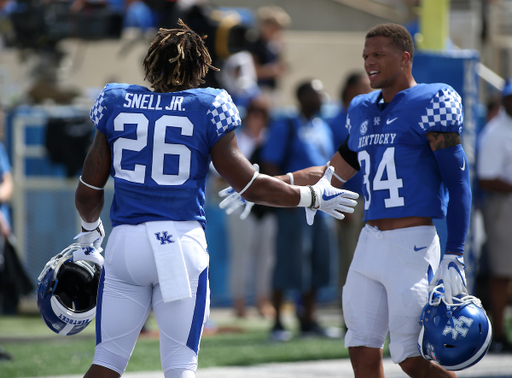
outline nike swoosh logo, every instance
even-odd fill
[[[414,251],[419,251],[424,249],[428,247],[425,246],[425,247],[416,248],[418,247],[414,246]]]
[[[463,163],[462,167],[459,168],[463,171],[465,170],[465,159],[463,159]]]
[[[386,124],[388,125],[395,121],[395,119],[396,121],[398,117],[396,117],[390,120],[391,119],[388,119],[386,120]]]
[[[338,196],[342,194],[340,193],[339,193],[332,195],[329,196],[324,192],[322,196],[322,198],[324,201],[328,201],[332,199],[337,197]]]

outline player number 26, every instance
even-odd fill
[[[385,151],[379,164],[372,183],[373,187],[373,191],[382,190],[389,190],[389,197],[384,199],[385,208],[399,207],[404,206],[404,198],[399,195],[399,189],[403,187],[403,180],[397,177],[394,153],[395,155],[395,147],[388,147]],[[367,196],[365,196],[365,210],[369,209],[372,198],[371,197],[372,191],[369,174],[371,171],[371,161],[369,153],[363,150],[358,153],[358,159],[361,167],[365,166],[363,180],[363,184],[366,188]]]
[[[151,178],[160,185],[180,185],[186,182],[190,176],[190,170],[191,152],[189,148],[182,144],[166,143],[165,139],[166,127],[175,127],[181,129],[181,135],[188,136],[192,136],[194,126],[187,117],[164,115],[155,121],[152,158]],[[135,183],[144,183],[146,171],[146,166],[142,164],[135,164],[133,170],[123,169],[121,162],[123,150],[135,151],[139,152],[148,145],[148,130],[149,122],[146,116],[141,113],[120,113],[114,120],[114,131],[123,131],[126,124],[136,124],[136,139],[132,139],[120,137],[113,143],[113,165],[116,177]],[[178,155],[179,165],[177,174],[164,174],[164,159],[165,155]]]

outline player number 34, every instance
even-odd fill
[[[389,190],[389,197],[384,199],[384,204],[386,208],[399,207],[404,206],[404,198],[400,196],[399,189],[403,187],[403,180],[397,177],[394,153],[395,155],[395,147],[388,147],[385,151],[379,164],[372,183],[373,187],[373,191],[382,190]],[[358,159],[361,167],[365,167],[364,171],[363,182],[366,188],[367,196],[365,196],[365,202],[364,206],[365,210],[369,209],[371,201],[371,197],[372,189],[370,185],[370,179],[369,174],[371,171],[371,161],[369,153],[363,150],[358,153]]]

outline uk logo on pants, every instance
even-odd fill
[[[168,232],[166,231],[161,232],[163,233],[157,232],[159,233],[155,233],[157,240],[159,240],[161,245],[173,243],[175,242],[172,240],[171,239],[172,235],[168,235]]]

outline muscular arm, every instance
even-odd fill
[[[235,191],[239,192],[244,188],[254,175],[255,170],[252,165],[239,150],[234,131],[230,131],[215,144],[211,150],[212,161],[217,171],[229,184]],[[300,193],[297,187],[291,186],[280,180],[261,173],[242,196],[245,199],[259,204],[276,207],[295,207],[299,203]]]
[[[429,141],[432,151],[435,151],[450,147],[457,146],[455,145],[461,144],[461,139],[459,134],[455,133],[428,132],[426,135]]]
[[[99,188],[103,188],[108,180],[110,172],[111,160],[111,152],[109,147],[107,137],[97,129],[94,141],[89,151],[85,160],[82,175],[82,180],[88,184]],[[85,221],[90,223],[94,222],[99,218],[104,205],[104,191],[92,189],[79,182],[75,195],[75,205],[81,218]]]
[[[294,183],[297,185],[311,185],[317,183],[323,175],[327,166],[323,165],[324,166],[315,166],[293,172],[294,178]],[[353,177],[358,171],[348,164],[337,151],[332,157],[329,164],[334,167],[336,174],[346,181]],[[334,186],[339,188],[343,186],[343,182],[339,181],[334,175],[330,183]],[[287,183],[290,181],[288,175],[280,175],[275,177]]]

